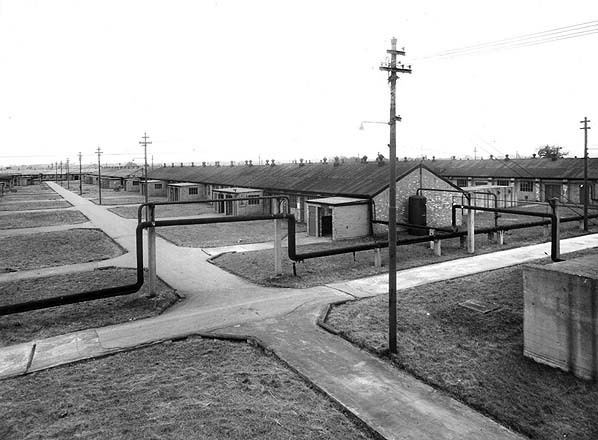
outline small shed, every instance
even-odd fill
[[[230,188],[221,188],[212,190],[213,198],[222,200],[224,201],[215,203],[215,211],[227,215],[253,215],[262,214],[264,209],[263,200],[258,198],[263,196],[263,191],[258,189],[234,187]],[[244,199],[242,198],[256,199],[254,200],[241,200],[234,202],[235,199]]]
[[[121,179],[117,177],[108,177],[102,176],[101,179],[101,187],[104,189],[117,189],[121,187]]]
[[[168,198],[168,201],[188,201],[201,200],[203,196],[200,190],[201,184],[186,182],[181,183],[174,183],[168,184],[168,190],[167,194]]]
[[[147,180],[147,192],[149,197],[154,196],[166,196],[166,183],[161,180]],[[142,179],[139,184],[141,188],[141,194],[145,196],[146,190],[146,182]]]
[[[131,177],[125,179],[125,191],[132,192],[140,192],[141,190],[141,179],[138,177]]]
[[[329,197],[327,198],[313,199],[306,202],[307,206],[308,216],[307,227],[308,235],[315,236],[331,236],[333,240],[347,239],[361,237],[369,235],[370,231],[369,201],[365,199],[342,197]]]

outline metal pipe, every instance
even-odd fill
[[[143,237],[141,224],[136,227],[136,243],[137,281],[133,284],[126,285],[66,295],[19,303],[0,306],[0,316],[18,313],[57,306],[89,301],[117,296],[132,294],[140,290],[144,282],[143,261]]]
[[[277,195],[275,196],[265,196],[246,198],[224,199],[213,199],[199,200],[189,201],[167,202],[150,202],[139,205],[137,217],[138,217],[138,223],[141,223],[142,219],[142,212],[144,207],[170,205],[177,205],[200,204],[207,204],[217,202],[221,203],[224,202],[240,201],[259,200],[266,200],[279,199],[286,202],[287,213],[289,209],[289,197],[284,195]]]

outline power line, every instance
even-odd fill
[[[592,21],[548,30],[534,33],[526,34],[508,38],[447,50],[431,55],[422,57],[421,59],[447,58],[464,55],[473,55],[480,52],[504,49],[508,49],[532,46],[573,38],[577,38],[598,33],[598,19]]]

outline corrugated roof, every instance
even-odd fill
[[[239,166],[173,167],[166,167],[155,169],[148,173],[151,178],[164,180],[193,182],[281,191],[308,193],[327,195],[341,195],[357,197],[370,197],[384,190],[388,185],[389,163],[380,166],[376,163],[352,163],[343,163],[338,166],[331,164],[283,164],[272,166],[257,165],[249,166]],[[396,162],[396,169],[398,178],[419,167],[419,163],[411,162]]]
[[[563,158],[555,160],[543,158],[530,158],[526,159],[507,159],[469,160],[428,160],[421,162],[429,168],[444,177],[516,178],[545,179],[583,179],[584,171],[584,162],[582,158]],[[598,179],[598,158],[589,158],[588,175],[590,179]]]
[[[101,173],[102,177],[126,178],[131,177],[137,177],[141,176],[143,172],[143,168],[102,168]],[[85,173],[91,175],[97,175],[97,169],[92,172]]]

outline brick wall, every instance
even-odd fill
[[[410,196],[416,195],[417,189],[421,187],[423,188],[446,189],[454,190],[454,187],[436,175],[424,168],[417,168],[397,182],[396,186],[397,222],[408,222],[408,201]],[[458,197],[457,193],[430,191],[424,191],[423,194],[427,199],[426,204],[427,226],[451,226],[451,207],[453,203],[453,197]],[[374,219],[388,221],[389,190],[387,189],[374,197]],[[384,225],[374,224],[374,232],[379,233],[387,230]],[[460,212],[458,211],[457,223],[460,224]]]

